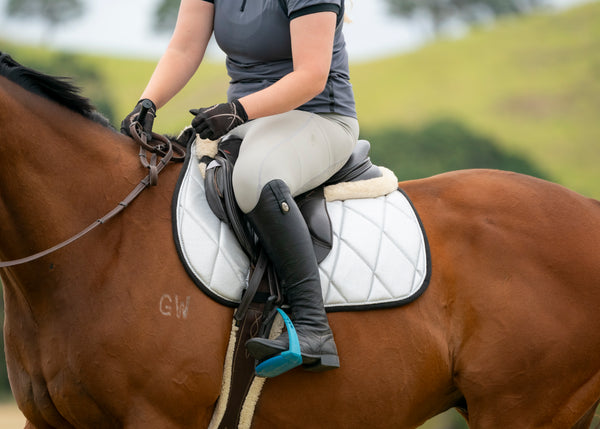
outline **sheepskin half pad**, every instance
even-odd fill
[[[326,202],[333,229],[333,247],[330,253],[320,265],[324,301],[328,311],[356,310],[378,307],[385,308],[410,303],[423,292],[428,285],[431,268],[428,243],[419,218],[407,197],[397,190],[381,197]],[[206,200],[203,180],[193,146],[187,161],[182,170],[173,201],[173,221],[174,237],[180,258],[190,276],[199,288],[218,302],[230,306],[238,305],[248,274],[249,262],[232,231],[213,214]]]

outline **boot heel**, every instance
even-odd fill
[[[303,364],[303,368],[307,371],[316,372],[321,372],[326,371],[331,369],[335,369],[340,367],[339,357],[336,355],[321,355],[319,359],[316,362],[312,363]]]

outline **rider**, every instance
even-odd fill
[[[233,173],[233,186],[236,201],[251,223],[274,266],[290,305],[305,369],[320,371],[340,367],[337,350],[324,308],[318,267],[308,229],[293,197],[321,184],[334,174],[348,159],[357,141],[359,130],[342,28],[344,17],[344,0],[182,0],[174,33],[166,51],[160,60],[137,106],[123,121],[121,129],[128,133],[129,124],[136,119],[144,99],[152,100],[153,107],[144,127],[151,129],[156,109],[162,107],[184,87],[201,63],[212,32],[220,47],[227,54],[226,65],[231,80],[228,92],[228,102],[194,110],[192,125],[201,138],[217,139],[230,133],[243,139]],[[273,340],[254,338],[245,343],[248,350],[259,362],[288,349],[287,332]]]

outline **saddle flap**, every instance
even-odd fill
[[[327,256],[332,248],[333,238],[331,223],[327,209],[323,188],[320,187],[296,198],[297,204],[307,224],[310,233],[318,263],[322,262]]]

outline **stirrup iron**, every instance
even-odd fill
[[[277,355],[265,360],[255,367],[256,376],[269,378],[278,376],[302,364],[302,359],[298,337],[294,326],[290,318],[284,311],[277,307],[277,310],[283,319],[288,334],[289,342],[289,349]]]

